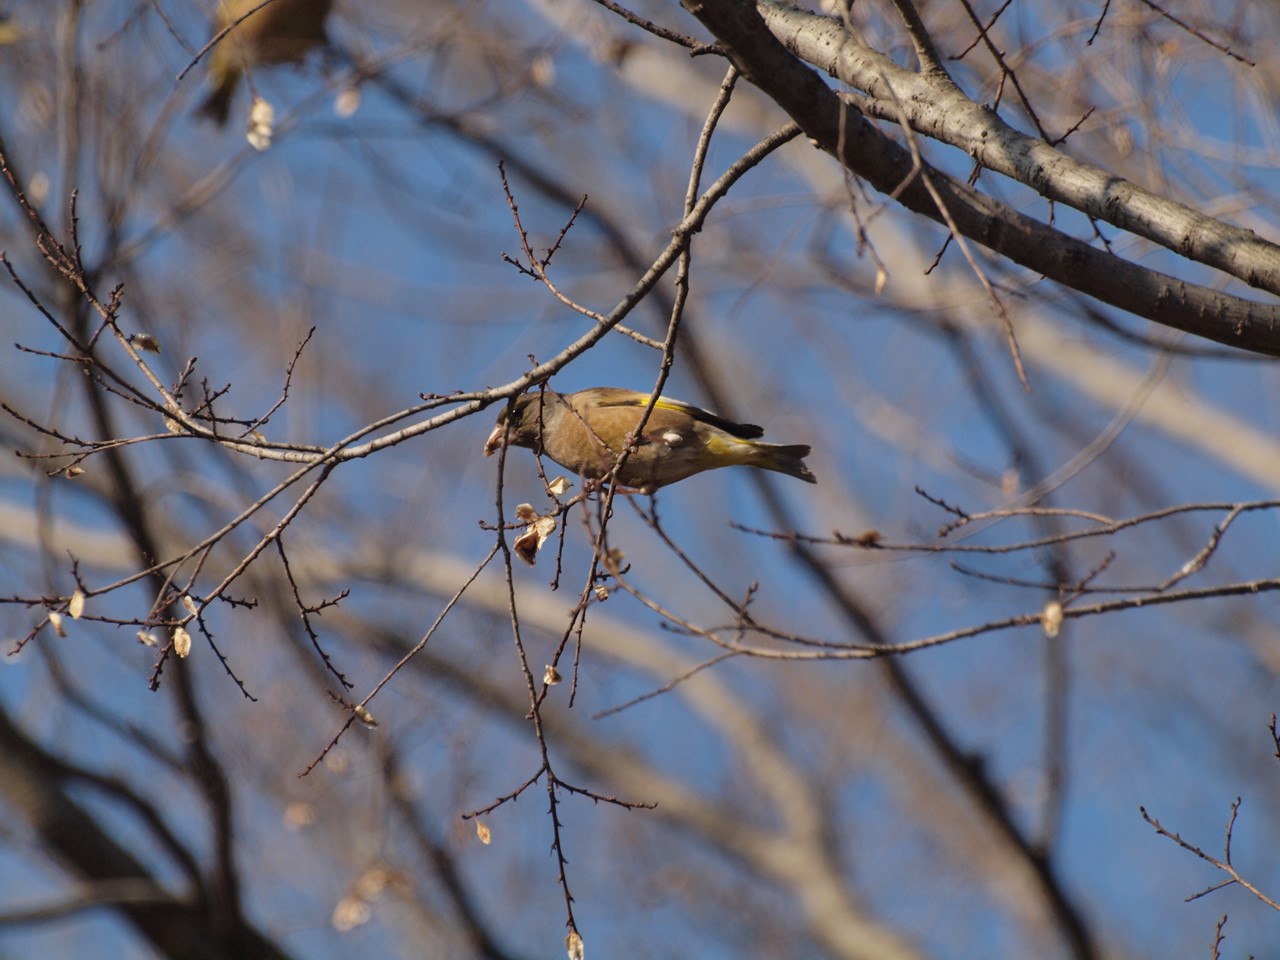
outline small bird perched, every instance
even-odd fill
[[[635,446],[617,478],[620,484],[648,493],[702,471],[726,466],[747,465],[784,473],[813,484],[817,480],[802,461],[811,451],[810,445],[784,445],[761,442],[762,427],[736,423],[689,404],[660,396],[639,437],[633,436],[651,394],[612,387],[595,387],[562,396],[548,388],[518,396],[510,413],[504,409],[483,448],[487,457],[505,444],[531,448],[586,479],[595,481],[607,475],[628,443]]]
[[[264,6],[262,0],[220,0],[214,26],[216,34],[245,17],[211,49],[209,64],[209,74],[213,89],[209,96],[198,109],[198,113],[211,118],[220,126],[225,125],[235,91],[246,68],[258,64],[273,64],[301,61],[311,48],[326,45],[325,21],[332,6],[332,0],[272,0]]]

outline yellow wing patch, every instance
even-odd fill
[[[745,440],[758,438],[763,435],[763,428],[756,425],[736,423],[688,403],[661,395],[655,405],[655,409],[661,409],[684,414],[700,422],[710,425],[731,435]],[[637,392],[627,392],[625,396],[600,402],[602,406],[634,406],[643,407],[648,404],[649,395]]]

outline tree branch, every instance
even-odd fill
[[[1234,297],[1145,268],[1089,245],[1020,212],[930,167],[928,175],[960,232],[1012,261],[1113,306],[1164,325],[1247,350],[1280,356],[1280,307]],[[800,21],[810,29],[822,26],[821,36],[784,31],[788,46],[770,31],[760,11],[774,21],[797,16],[796,12],[764,5],[759,10],[730,0],[684,0],[684,6],[718,37],[739,69],[796,121],[812,142],[885,194],[893,193],[906,208],[941,223],[939,204],[918,177],[902,187],[914,168],[910,152],[883,133],[798,57],[803,40],[822,50],[834,69],[833,46],[838,50],[850,41],[838,22],[817,17]],[[1198,251],[1247,281],[1268,290],[1280,291],[1280,251],[1249,232],[1228,228],[1184,208],[1182,216],[1164,229],[1171,249]],[[1094,179],[1089,182],[1107,187],[1090,200],[1108,220],[1138,227],[1173,213],[1177,206],[1166,200],[1157,212],[1131,185],[1116,178]],[[1053,176],[1063,180],[1061,156],[1046,145],[1055,162],[1048,166],[1040,150],[1021,158],[1011,146],[982,148],[982,162],[1003,164],[1045,190]],[[998,121],[992,113],[983,127],[990,132]],[[957,95],[969,111],[985,110]],[[1083,202],[1082,188],[1065,192]],[[899,91],[899,100],[910,103],[911,93]],[[881,63],[867,65],[879,79]]]

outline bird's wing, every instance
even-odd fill
[[[673,398],[661,396],[655,405],[655,409],[662,409],[681,413],[697,421],[712,426],[740,439],[757,439],[763,435],[763,428],[753,424],[744,424],[731,421],[698,407]],[[603,407],[644,407],[648,405],[650,394],[618,388],[599,388],[596,404]]]

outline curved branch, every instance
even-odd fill
[[[1049,200],[1059,202],[1153,242],[1188,259],[1210,266],[1260,289],[1280,295],[1280,247],[1250,230],[1229,225],[1095,166],[1077,160],[1043,140],[1015,129],[989,108],[970,99],[944,72],[922,74],[903,68],[883,54],[865,45],[858,35],[837,19],[763,0],[758,7],[766,25],[781,42],[797,56],[873,98],[869,106],[876,117],[897,122],[905,112],[913,130],[965,151],[984,167],[1021,182]]]
[[[1015,262],[1103,302],[1164,325],[1254,352],[1280,356],[1280,307],[1230,296],[1137,265],[1056,230],[936,170],[928,169],[929,177],[958,231]],[[911,154],[855,110],[812,69],[796,57],[769,30],[757,9],[731,0],[682,0],[684,6],[721,40],[737,67],[796,121],[811,141],[881,192],[894,196],[907,208],[941,223],[945,221],[938,204],[917,173]],[[1256,280],[1259,270],[1245,270],[1247,280]]]

